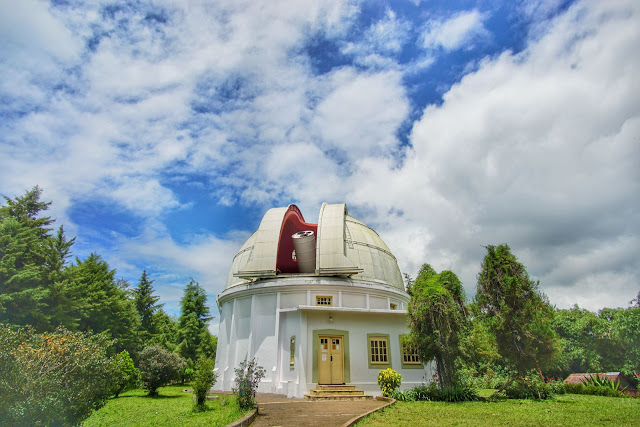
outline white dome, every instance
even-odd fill
[[[262,219],[259,229],[249,238],[235,256],[227,279],[226,288],[256,280],[282,275],[327,276],[339,276],[389,285],[404,291],[402,276],[395,257],[384,242],[376,232],[358,220],[348,215],[346,204],[328,204],[324,203],[321,208],[317,224],[306,223],[299,209],[294,205],[284,208],[274,208],[269,210]],[[316,267],[314,273],[298,273],[291,236],[297,232],[312,230],[316,235]]]

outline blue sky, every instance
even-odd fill
[[[640,291],[640,84],[640,5],[635,1],[324,1],[80,1],[0,0],[0,193],[12,196],[39,184],[53,204],[51,213],[77,240],[73,253],[82,258],[95,250],[134,285],[145,268],[168,310],[175,314],[183,288],[191,275],[207,289],[211,307],[223,286],[233,256],[269,208],[296,203],[311,222],[315,222],[321,202],[347,202],[351,214],[376,229],[396,255],[402,271],[414,275],[423,262],[458,273],[471,297],[486,244],[508,243],[555,305],[566,308],[576,303],[589,309],[624,306]]]

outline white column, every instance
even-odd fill
[[[280,385],[280,374],[282,354],[282,334],[280,333],[281,305],[281,293],[277,291],[276,296],[276,306],[275,329],[275,339],[276,351],[275,366],[271,367],[272,373],[272,384],[273,392],[275,392]],[[267,371],[267,375],[269,374]]]

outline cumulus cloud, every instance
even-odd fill
[[[458,256],[450,259],[455,270],[477,271],[483,252],[482,245],[508,242],[529,268],[530,274],[556,297],[562,288],[565,297],[556,299],[563,306],[573,295],[579,295],[581,304],[592,309],[601,306],[601,289],[593,285],[598,280],[615,277],[613,292],[627,294],[629,301],[635,293],[640,276],[636,260],[640,254],[636,240],[639,230],[637,196],[640,192],[637,161],[640,157],[640,146],[636,138],[640,124],[639,86],[631,71],[640,65],[638,56],[628,54],[639,41],[638,8],[629,2],[610,5],[588,2],[575,5],[555,20],[546,34],[518,55],[507,52],[493,60],[486,60],[477,71],[466,76],[445,95],[443,105],[426,107],[421,119],[415,123],[411,135],[412,148],[401,174],[405,174],[412,190],[395,195],[408,218],[421,218],[428,225],[430,246],[424,254],[426,260],[448,248]],[[424,188],[431,188],[445,203],[433,203]],[[475,276],[465,275],[466,288],[472,292]],[[442,268],[449,268],[445,261],[439,263]]]
[[[476,40],[488,37],[489,33],[484,26],[483,21],[487,18],[484,14],[475,9],[473,10],[461,12],[447,19],[440,20],[436,19],[429,20],[426,25],[422,37],[422,46],[426,49],[436,49],[440,48],[449,51],[472,47]]]
[[[372,68],[383,69],[391,69],[398,68],[398,63],[395,57],[400,54],[411,36],[412,24],[404,19],[398,17],[396,13],[391,9],[387,9],[384,18],[373,23],[365,29],[361,37],[354,41],[344,42],[341,50],[345,55],[354,55],[356,63]]]
[[[170,0],[150,3],[106,2],[52,5],[33,0],[14,7],[0,1],[0,36],[13,48],[0,51],[1,92],[6,120],[0,121],[1,192],[15,195],[38,183],[65,225],[74,226],[66,214],[78,200],[110,204],[143,222],[138,235],[117,235],[106,257],[127,272],[152,264],[169,283],[178,283],[180,274],[194,274],[213,295],[221,290],[232,255],[250,230],[240,230],[240,235],[172,236],[165,219],[173,212],[190,207],[181,189],[195,176],[212,204],[263,211],[272,206],[298,203],[309,220],[314,220],[321,202],[348,202],[351,213],[376,228],[395,253],[403,270],[414,275],[422,262],[458,272],[471,294],[486,244],[508,242],[555,303],[600,307],[597,283],[605,279],[625,302],[638,292],[638,228],[640,91],[634,71],[638,69],[639,7],[633,2],[577,2],[564,12],[550,3],[528,2],[518,9],[524,21],[538,22],[518,55],[509,51],[479,60],[473,71],[444,93],[442,100],[419,110],[407,78],[419,75],[429,84],[439,84],[429,72],[437,53],[468,49],[490,38],[488,13],[478,9],[448,13],[421,26],[389,8],[383,17],[360,26],[358,4],[351,1],[271,3],[229,1],[184,3]],[[321,71],[315,69],[307,45],[317,39],[333,43],[340,61]],[[422,52],[409,59],[403,56],[417,39]],[[175,298],[176,290],[165,289],[167,297]]]

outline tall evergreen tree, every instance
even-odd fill
[[[44,250],[44,263],[49,281],[54,282],[57,280],[61,279],[64,267],[67,265],[67,260],[71,255],[71,247],[75,242],[76,238],[74,237],[68,241],[64,231],[64,227],[61,225],[58,229],[56,235],[48,239],[47,239]]]
[[[84,260],[76,259],[76,264],[68,267],[68,281],[65,291],[70,298],[73,314],[78,320],[77,328],[82,331],[92,331],[96,333],[106,331],[112,337],[117,339],[114,349],[118,352],[125,349],[134,355],[139,349],[139,344],[137,338],[137,332],[140,322],[134,303],[129,297],[127,290],[120,287],[115,278],[115,269],[110,269],[107,263],[98,255],[94,253]]]
[[[39,329],[46,328],[47,321],[44,311],[47,306],[47,289],[51,282],[48,278],[46,263],[46,249],[51,239],[49,225],[54,221],[49,217],[43,216],[42,212],[47,210],[51,202],[40,202],[42,190],[36,186],[22,196],[14,199],[4,196],[5,204],[0,207],[0,321],[23,325],[30,324]]]
[[[524,376],[529,369],[537,369],[542,376],[541,369],[552,362],[559,344],[557,336],[552,327],[554,312],[546,297],[538,291],[538,283],[530,279],[524,265],[516,259],[507,244],[496,246],[487,246],[487,254],[483,261],[481,270],[478,276],[476,300],[479,308],[495,335],[498,352],[504,357],[519,376]]]
[[[147,341],[156,333],[154,313],[164,304],[158,304],[159,298],[158,296],[153,295],[154,290],[152,286],[153,280],[149,279],[145,269],[143,272],[137,286],[133,291],[134,297],[134,302],[141,321],[141,330],[143,334],[143,340]]]
[[[205,291],[197,282],[192,279],[186,287],[181,302],[181,314],[179,319],[178,334],[178,347],[177,349],[182,356],[194,363],[199,356],[203,355],[207,357],[211,357],[211,338],[207,327],[208,321],[212,318],[209,314],[209,309],[206,304],[207,298]]]
[[[412,332],[412,340],[416,344],[422,360],[435,360],[441,387],[452,386],[457,382],[456,372],[458,364],[458,359],[462,354],[460,344],[461,336],[466,324],[466,314],[464,290],[460,281],[452,271],[444,271],[438,274],[430,265],[424,264],[413,284],[411,301],[409,307],[409,322]]]

